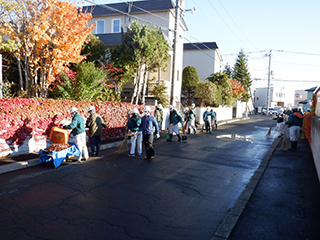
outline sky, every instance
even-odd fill
[[[239,51],[243,50],[248,60],[248,67],[254,87],[268,87],[268,81],[269,54],[271,50],[271,69],[272,73],[270,85],[291,87],[296,90],[305,89],[320,85],[320,0],[314,0],[241,0],[185,0],[185,9],[197,8],[193,14],[187,11],[184,17],[188,30],[184,34],[184,42],[216,42],[223,60],[223,68],[227,64],[233,67]],[[94,0],[98,4],[128,2],[125,0]]]

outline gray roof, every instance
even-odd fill
[[[312,92],[316,90],[317,88],[318,87],[315,87],[307,89],[304,91],[312,91]]]
[[[173,0],[147,0],[143,1],[134,1],[132,6],[131,13],[136,13],[146,11],[157,11],[173,9],[175,8],[175,6],[172,1]],[[105,4],[99,5],[95,5],[83,7],[83,11],[86,11],[91,12],[91,9],[93,9],[92,15],[93,17],[106,15],[119,14],[122,12],[128,13],[128,8],[129,4],[124,2],[123,3]],[[112,8],[115,9],[120,10],[118,11],[112,10]]]
[[[109,33],[105,34],[96,34],[96,36],[98,36],[101,41],[107,46],[113,46],[117,45],[121,43],[121,39],[122,39],[121,33]]]
[[[202,43],[184,43],[184,50],[197,50],[202,49],[200,50],[214,49],[218,49],[218,47],[216,43],[217,42],[202,42],[204,43],[200,42]]]

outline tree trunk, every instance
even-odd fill
[[[136,77],[134,81],[134,88],[133,93],[131,99],[131,100],[132,105],[135,99],[136,96],[137,98],[137,90],[140,83],[140,68],[139,66],[136,74]]]
[[[145,95],[146,91],[147,83],[148,82],[146,78],[147,72],[147,68],[144,69],[143,80],[143,84],[141,96],[141,104],[144,105],[145,105]]]

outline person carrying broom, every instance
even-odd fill
[[[153,147],[154,131],[155,129],[156,134],[156,138],[160,138],[159,129],[158,122],[157,122],[155,117],[151,114],[151,110],[150,106],[146,106],[144,109],[144,115],[142,118],[141,127],[142,125],[143,141],[144,145],[146,149],[146,155],[144,158],[145,160],[149,160],[154,158],[155,152]]]

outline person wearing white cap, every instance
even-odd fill
[[[284,110],[282,107],[279,111],[279,113],[276,117],[275,119],[277,120],[277,124],[276,127],[279,135],[277,136],[279,137],[283,136],[284,124]]]
[[[137,108],[133,108],[131,111],[131,116],[128,123],[127,122],[127,126],[130,132],[130,133],[134,134],[131,137],[131,146],[130,153],[127,155],[130,157],[135,157],[136,144],[137,146],[137,154],[140,155],[142,154],[142,124],[141,126],[142,119]]]
[[[155,111],[155,117],[157,121],[159,126],[159,127],[160,132],[162,128],[163,114],[163,108],[161,104],[158,104]]]
[[[293,151],[297,149],[297,146],[298,140],[300,137],[300,129],[302,126],[303,120],[303,116],[298,112],[298,108],[295,104],[292,108],[292,114],[290,114],[288,121],[284,122],[289,126],[289,128],[291,147],[287,149]]]
[[[70,113],[73,118],[71,124],[67,125],[64,125],[63,128],[68,129],[72,129],[72,133],[75,137],[75,143],[81,153],[81,156],[76,160],[81,161],[83,156],[86,161],[89,157],[88,150],[86,144],[86,139],[85,126],[84,119],[79,113],[78,115],[78,110],[75,106],[70,109]]]
[[[192,133],[191,132],[191,128],[192,129],[194,134],[196,134],[195,121],[195,104],[193,103],[189,109],[188,114],[188,134]]]
[[[101,139],[102,127],[107,128],[107,127],[103,118],[97,113],[96,114],[96,110],[94,106],[90,106],[88,109],[88,113],[90,114],[86,121],[86,127],[90,129],[89,130],[88,133],[90,142],[91,150],[91,154],[96,156],[100,156],[100,147]]]
[[[206,109],[206,110],[203,114],[203,120],[205,123],[206,132],[209,133],[211,133],[212,129],[212,121],[214,118],[212,110],[211,112],[209,105]]]
[[[171,104],[169,107],[170,112],[169,119],[170,130],[169,133],[169,139],[166,140],[172,142],[173,133],[175,132],[178,138],[179,143],[181,140],[179,129],[179,121],[183,127],[183,120],[181,116],[179,114],[173,107]]]
[[[155,152],[154,147],[153,149],[154,130],[156,133],[156,138],[160,138],[159,131],[159,127],[155,117],[151,114],[151,110],[150,106],[146,106],[144,109],[144,116],[142,117],[142,121],[141,125],[142,125],[143,138],[143,142],[146,149],[146,155],[143,159],[149,160],[154,158]]]

